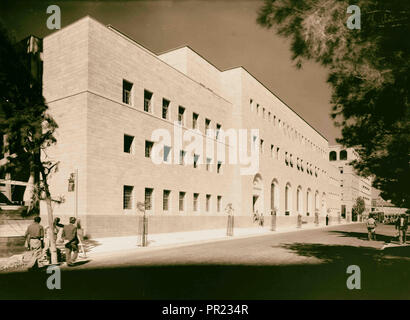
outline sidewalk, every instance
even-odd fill
[[[277,231],[270,231],[270,226],[247,228],[235,228],[234,233],[232,237],[226,235],[226,229],[203,230],[186,232],[180,232],[156,234],[148,234],[148,246],[143,248],[139,246],[140,240],[138,236],[117,237],[107,238],[97,238],[84,241],[84,245],[86,249],[88,258],[100,254],[114,252],[125,251],[139,248],[145,250],[152,248],[158,248],[175,247],[193,244],[218,241],[233,240],[243,238],[267,235],[270,234],[277,234],[305,230],[326,228],[341,225],[351,224],[358,222],[342,223],[340,224],[334,224],[327,226],[323,225],[313,225],[315,224],[303,225],[300,229],[295,226],[283,227],[277,227]]]

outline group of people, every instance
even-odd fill
[[[30,263],[31,267],[35,266],[40,258],[49,252],[51,241],[51,235],[55,239],[56,243],[64,242],[65,250],[66,262],[68,266],[72,266],[77,258],[78,254],[78,246],[79,242],[78,231],[80,227],[79,222],[76,218],[72,217],[69,218],[69,224],[65,225],[60,223],[60,218],[54,218],[53,227],[52,231],[48,226],[45,229],[40,223],[42,219],[38,216],[34,218],[34,222],[28,226],[25,235],[25,245],[27,249],[33,252],[32,260]]]
[[[406,242],[406,237],[408,226],[408,218],[406,214],[400,214],[402,215],[398,216],[395,222],[395,229],[397,230],[397,234],[396,235],[399,239],[400,244],[405,244]],[[367,219],[368,239],[371,240],[376,240],[376,229],[377,223],[373,216],[370,216],[368,220]]]

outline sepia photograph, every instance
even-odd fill
[[[268,311],[276,300],[410,300],[410,242],[408,231],[410,212],[410,2],[406,0],[70,0],[1,0],[0,11],[0,300],[134,300],[142,310],[150,309],[151,318],[260,318],[256,313]]]

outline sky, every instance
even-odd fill
[[[302,117],[333,144],[340,135],[340,129],[335,127],[330,117],[331,107],[330,102],[331,90],[326,81],[328,70],[313,62],[305,62],[301,70],[296,69],[295,64],[291,59],[290,41],[277,35],[274,29],[266,29],[256,23],[257,11],[263,4],[263,0],[186,0],[162,1],[158,0],[144,1],[51,1],[33,0],[29,1],[9,0],[0,0],[0,19],[18,41],[30,34],[42,37],[56,31],[47,29],[46,22],[49,15],[46,12],[48,6],[54,4],[61,8],[61,23],[63,27],[88,14],[105,25],[109,23],[153,52],[158,53],[184,45],[188,45],[221,70],[239,66],[243,66],[260,81]]]

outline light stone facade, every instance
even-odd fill
[[[93,237],[129,235],[137,233],[139,212],[136,204],[146,200],[146,188],[152,189],[151,207],[148,211],[150,233],[222,228],[226,227],[225,206],[230,202],[234,209],[236,227],[249,227],[253,225],[253,213],[264,214],[266,224],[276,208],[277,225],[295,225],[299,213],[307,223],[313,223],[317,211],[322,224],[326,215],[337,217],[340,212],[340,172],[328,160],[329,147],[326,139],[242,67],[221,71],[187,46],[156,55],[112,27],[103,25],[88,16],[78,21],[44,38],[44,67],[43,82],[44,94],[52,114],[59,126],[57,133],[57,145],[47,150],[47,156],[60,162],[58,171],[51,177],[50,185],[53,196],[64,196],[65,202],[54,205],[54,214],[65,219],[77,212],[88,235]],[[218,141],[205,135],[205,119],[210,119],[210,129],[246,129],[248,134],[247,151],[251,148],[251,129],[259,129],[259,170],[251,175],[242,175],[240,164],[223,163],[218,173],[216,157],[212,157],[211,169],[207,171],[204,155],[196,169],[192,164],[154,164],[150,158],[145,157],[145,143],[152,140],[152,133],[158,129],[166,129],[172,134],[180,105],[185,108],[182,133],[193,127],[193,113],[198,114],[198,136],[216,146],[221,144],[227,155],[232,145],[230,140]],[[78,172],[78,192],[68,192],[68,179],[73,172]],[[129,104],[123,102],[123,80],[133,84]],[[124,209],[124,186],[132,186],[131,209]],[[144,111],[144,89],[152,93],[150,112]],[[133,136],[132,151],[124,153],[124,135]],[[168,119],[162,119],[162,99],[170,101]],[[169,210],[163,210],[164,190],[170,191]],[[185,192],[184,210],[180,210],[180,192]],[[194,210],[194,194],[198,194],[198,210]],[[42,205],[40,213],[45,214],[47,210]]]
[[[368,178],[359,176],[354,170],[354,169],[349,163],[354,160],[359,158],[359,156],[353,148],[344,148],[339,145],[335,145],[329,147],[329,159],[330,163],[337,167],[341,174],[341,181],[340,181],[342,190],[341,203],[341,212],[348,222],[352,219],[352,208],[355,204],[358,197],[362,197],[365,203],[366,213],[370,211],[371,207],[372,193],[372,180],[369,176]]]

